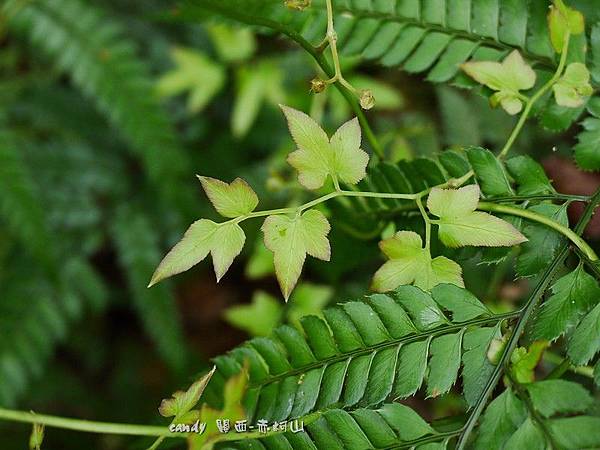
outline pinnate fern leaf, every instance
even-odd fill
[[[412,396],[425,383],[427,395],[434,397],[448,392],[459,376],[461,361],[464,390],[470,403],[476,400],[492,367],[487,358],[487,349],[492,339],[498,336],[498,326],[508,315],[493,315],[465,290],[451,285],[442,285],[430,295],[413,286],[403,286],[390,295],[376,294],[359,301],[352,301],[324,311],[324,319],[308,315],[301,320],[302,331],[286,325],[277,328],[271,337],[255,339],[214,360],[218,369],[208,390],[218,391],[226,380],[240,371],[246,361],[249,365],[250,385],[244,404],[249,420],[284,421],[303,417],[317,411],[337,407],[349,410],[378,407],[388,401]],[[458,307],[456,301],[465,303],[470,306],[463,310]],[[450,296],[454,298],[450,301],[439,300]]]
[[[154,92],[153,84],[146,66],[137,55],[134,42],[125,35],[123,27],[113,18],[108,18],[98,8],[80,0],[42,0],[21,5],[11,0],[4,5],[5,11],[14,11],[9,24],[15,32],[23,34],[54,63],[59,70],[69,75],[73,83],[104,113],[143,162],[148,175],[161,190],[166,199],[177,198],[174,182],[185,167],[185,154],[181,151],[174,131]]]
[[[459,66],[468,59],[499,60],[511,50],[517,48],[530,60],[549,68],[555,67],[554,54],[547,31],[545,6],[537,2],[528,3],[512,0],[495,1],[451,0],[428,1],[424,0],[389,0],[367,1],[341,0],[334,2],[336,27],[338,34],[338,45],[343,54],[378,60],[383,66],[401,66],[408,72],[416,73],[428,71],[428,80],[435,82],[445,82],[454,78],[459,72]],[[188,0],[188,4],[191,12],[209,11],[252,24],[257,15],[283,24],[286,29],[301,33],[304,38],[316,44],[325,34],[326,26],[325,1],[313,0],[311,7],[300,13],[286,9],[281,3],[270,0],[247,0],[241,14],[239,2],[231,0]]]

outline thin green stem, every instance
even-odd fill
[[[223,7],[219,0],[203,0],[203,6],[238,21],[249,25],[266,27],[284,35],[294,41],[304,49],[317,63],[323,72],[329,77],[333,77],[335,73],[334,69],[331,67],[322,53],[323,49],[314,46],[299,33],[288,27],[284,24],[261,16],[249,15],[244,12],[242,8],[235,10]],[[352,92],[337,82],[335,85],[354,112],[360,123],[364,134],[372,149],[380,158],[384,158],[385,154],[364,113]]]
[[[515,141],[522,129],[534,105],[558,80],[562,74],[566,63],[570,38],[570,33],[566,31],[562,52],[558,67],[552,77],[529,99],[525,103],[525,107],[518,121],[509,138],[499,154],[497,159],[502,159],[506,157]]]
[[[156,450],[164,440],[166,436],[159,436],[154,442],[147,450]]]
[[[36,423],[51,427],[91,433],[138,436],[174,437],[185,438],[186,434],[165,432],[165,426],[154,426],[100,422],[45,415],[29,412],[11,410],[0,408],[0,419],[32,424]]]
[[[557,222],[546,216],[533,212],[532,210],[524,209],[513,206],[498,204],[487,202],[480,202],[477,209],[493,212],[504,213],[528,219],[540,223],[553,229],[565,236],[592,261],[597,261],[598,257],[595,252],[584,239],[582,239],[579,235],[569,228]]]
[[[594,368],[589,366],[576,366],[572,365],[570,361],[566,358],[562,358],[561,356],[549,351],[545,351],[543,357],[544,361],[546,361],[556,366],[554,370],[550,373],[546,379],[550,379],[557,378],[565,371],[570,371],[577,374],[593,379],[594,377]]]
[[[430,251],[431,231],[431,221],[423,205],[422,201],[420,197],[416,198],[416,203],[424,221],[425,227],[425,248],[428,252]]]
[[[223,224],[232,223],[239,223],[248,219],[283,214],[299,214],[308,209],[338,197],[349,197],[414,200],[425,222],[426,240],[426,248],[430,247],[431,224],[436,222],[429,218],[422,203],[421,199],[430,193],[432,187],[416,193],[410,194],[340,190],[336,190],[299,206],[269,210],[257,211],[233,219]],[[568,238],[582,253],[591,262],[599,260],[594,250],[579,235],[569,228],[547,217],[529,210],[513,206],[481,201],[478,205],[478,210],[502,213],[525,218],[540,223],[553,229]],[[436,187],[442,188],[451,187],[459,187],[467,181],[473,174],[472,170],[459,179],[453,179]]]

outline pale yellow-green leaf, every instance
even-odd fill
[[[206,423],[206,428],[203,433],[191,433],[188,437],[189,450],[207,450],[212,449],[214,445],[223,435],[220,431],[217,425],[217,420],[228,420],[231,427],[230,433],[235,433],[234,426],[236,421],[248,419],[242,404],[248,383],[248,367],[246,363],[240,372],[226,380],[222,398],[223,402],[223,406],[221,410],[217,410],[204,403],[200,412],[201,421]]]
[[[149,287],[168,277],[185,271],[200,262],[210,253],[212,254],[215,273],[218,281],[224,275],[236,256],[241,252],[245,241],[245,234],[238,224],[230,223],[218,224],[206,219],[200,219],[192,224],[185,234],[182,240],[164,257],[152,277]]]
[[[219,56],[224,62],[237,62],[245,60],[254,54],[256,47],[256,40],[253,33],[249,28],[241,27],[234,27],[220,23],[218,24],[209,24],[205,26]]]
[[[432,259],[428,250],[423,248],[421,237],[416,233],[409,231],[400,231],[390,238],[380,242],[380,249],[389,259],[374,275],[371,287],[378,292],[386,292],[394,289],[401,285],[412,284],[424,290],[428,290],[441,283],[450,283],[460,286],[464,286],[461,267],[453,261],[442,256]]]
[[[164,417],[175,417],[175,421],[188,413],[196,406],[200,398],[216,369],[216,365],[212,370],[190,386],[190,388],[186,391],[178,391],[173,394],[171,398],[162,400],[159,409],[159,413]]]
[[[491,89],[498,91],[503,91],[516,92],[529,89],[533,87],[536,79],[536,75],[532,68],[525,62],[517,50],[513,50],[502,62],[482,61],[473,61],[462,64],[463,70],[470,76],[480,83],[485,85]]]
[[[258,291],[253,294],[251,303],[247,305],[236,305],[227,309],[224,316],[227,322],[234,326],[247,332],[252,336],[266,336],[270,334],[275,327],[281,323],[283,312],[283,308],[280,303],[274,297],[267,293],[262,291]]]
[[[156,88],[159,95],[163,97],[175,96],[185,92],[189,93],[187,106],[190,113],[199,113],[222,88],[225,82],[225,69],[220,65],[212,61],[205,55],[195,50],[180,48],[173,48],[171,55],[177,67],[159,78]]]
[[[303,214],[292,217],[280,215],[267,217],[262,227],[266,247],[273,252],[276,275],[284,297],[287,301],[300,275],[307,254],[323,260],[330,260],[330,248],[327,235],[331,227],[324,215],[316,210],[309,210]]]
[[[29,440],[29,450],[40,450],[44,439],[45,429],[45,425],[38,423],[34,423],[32,429]]]
[[[251,67],[243,67],[238,73],[237,91],[231,121],[232,132],[236,138],[243,138],[253,125],[264,102],[269,101],[274,104],[284,101],[285,96],[282,84],[283,82],[283,75],[279,66],[270,61],[263,61]]]
[[[590,78],[590,74],[586,66],[581,63],[572,63],[567,66],[564,74],[553,87],[554,94],[557,104],[567,107],[575,108],[584,104],[588,97],[593,94],[593,88],[589,82]]]
[[[445,245],[452,248],[466,246],[487,246],[491,247],[504,246],[513,246],[527,241],[527,238],[520,233],[514,226],[503,220],[484,212],[475,211],[461,216],[447,217],[441,217],[438,224],[439,228],[438,236]]]
[[[340,126],[331,138],[330,143],[333,150],[333,173],[341,180],[347,183],[356,184],[366,176],[366,169],[369,159],[369,155],[360,148],[361,142],[361,130],[357,117]]]
[[[214,178],[198,176],[206,193],[216,210],[224,217],[233,218],[248,214],[254,210],[258,204],[258,197],[251,187],[242,178],[236,178],[233,182],[229,184]]]
[[[321,187],[324,183],[329,173],[333,158],[333,152],[330,145],[328,136],[322,128],[308,115],[300,111],[282,105],[281,107],[287,120],[290,132],[298,148],[288,156],[288,161],[299,173],[298,177],[301,184],[309,189],[316,189]]]
[[[562,0],[553,0],[554,4],[550,6],[550,11],[548,15],[548,24],[551,42],[554,49],[557,53],[562,53],[567,32],[574,35],[581,34],[585,27],[583,15],[578,11],[566,6]]]
[[[333,296],[334,291],[332,287],[324,285],[317,285],[310,283],[299,283],[296,287],[291,297],[287,312],[287,321],[302,330],[300,322],[301,318],[308,315],[315,315],[320,316],[323,309],[329,302]]]
[[[299,182],[308,189],[317,189],[323,186],[329,175],[335,180],[355,184],[365,177],[369,156],[360,148],[361,142],[361,131],[357,118],[345,123],[334,134],[330,140],[326,133],[314,120],[304,113],[285,106],[281,106],[288,122],[289,129],[298,149],[289,155],[288,161],[298,172]]]
[[[519,113],[523,108],[523,104],[521,100],[513,93],[505,91],[500,91],[490,96],[490,103],[493,108],[499,105],[510,115],[515,115]]]
[[[431,190],[427,200],[427,206],[431,213],[439,217],[453,217],[462,215],[476,210],[480,196],[480,189],[478,185],[470,185],[455,189],[443,189],[435,187]]]
[[[522,102],[519,97],[521,90],[527,90],[533,87],[536,79],[536,75],[532,68],[525,62],[518,51],[514,49],[502,62],[486,61],[473,61],[465,63],[461,66],[466,73],[480,83],[497,92],[490,99],[492,106],[499,104],[510,114],[517,114],[522,108]]]
[[[460,265],[454,261],[443,256],[438,256],[431,261],[431,274],[427,283],[423,283],[423,285],[428,287],[422,287],[422,289],[428,290],[439,284],[447,283],[457,285],[455,286],[464,287],[464,282],[462,276],[462,269]],[[415,283],[420,288],[419,284]]]
[[[440,218],[437,222],[439,229],[439,238],[447,247],[478,246],[509,246],[518,244],[527,240],[512,224],[486,213],[475,211],[480,197],[480,188],[476,185],[471,185],[456,189],[450,189],[432,188],[427,201],[427,206],[431,213]]]

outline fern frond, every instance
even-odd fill
[[[23,153],[19,148],[19,144],[16,138],[5,131],[0,130],[0,186],[0,215],[7,225],[11,232],[30,253],[34,257],[50,271],[57,256],[51,238],[43,208],[32,175],[22,158]]]
[[[587,411],[593,403],[593,398],[586,389],[576,383],[558,379],[548,379],[523,386],[513,381],[512,388],[506,390],[491,402],[484,413],[478,435],[473,446],[475,450],[486,450],[492,448],[526,448],[528,442],[537,444],[541,448],[593,448],[600,445],[600,418],[583,415],[572,417],[564,416]]]
[[[113,222],[112,231],[113,238],[117,248],[120,265],[126,276],[134,305],[142,321],[145,330],[154,342],[162,358],[175,370],[182,371],[185,367],[188,355],[173,294],[167,284],[159,285],[152,289],[147,289],[146,286],[161,256],[158,237],[155,230],[144,215],[129,207],[122,207],[117,212]]]
[[[470,58],[498,60],[516,47],[528,59],[541,67],[554,68],[556,63],[550,42],[546,22],[547,7],[543,2],[450,0],[431,1],[419,0],[400,0],[360,1],[340,0],[334,3],[336,14],[335,21],[338,34],[338,48],[345,54],[379,61],[384,66],[402,66],[404,70],[414,73],[428,72],[428,80],[435,82],[448,82],[458,74],[460,64]],[[299,33],[314,45],[325,35],[326,27],[325,1],[313,1],[312,6],[302,13],[287,10],[282,3],[269,0],[247,0],[242,2],[231,0],[187,0],[192,11],[210,11],[252,24],[261,25],[261,17],[283,24],[283,28]]]
[[[388,403],[377,409],[357,409],[350,412],[340,409],[332,409],[320,414],[305,424],[304,431],[277,433],[257,439],[233,442],[219,448],[237,449],[262,448],[310,450],[318,449],[339,450],[387,449],[406,448],[425,448],[439,450],[444,450],[448,441],[457,432],[453,431],[438,432],[409,407],[398,403]]]
[[[109,19],[97,8],[79,0],[43,0],[17,5],[11,0],[5,5],[6,11],[13,7],[16,12],[8,25],[30,37],[33,44],[51,58],[58,69],[70,75],[73,82],[106,115],[144,162],[144,166],[152,181],[161,188],[161,192],[169,199],[176,197],[174,182],[187,164],[185,155],[180,148],[172,126],[156,98],[148,69],[136,54],[135,43],[126,37],[122,27],[113,18]]]
[[[14,257],[8,276],[3,281],[3,294],[0,303],[0,334],[7,338],[0,341],[0,404],[4,406],[12,406],[25,391],[31,380],[40,377],[43,373],[46,362],[52,354],[56,346],[66,338],[71,324],[80,319],[85,309],[97,310],[106,304],[107,293],[103,283],[92,267],[82,260],[75,258],[67,260],[63,265],[59,286],[49,282],[31,259]],[[28,273],[26,279],[20,274]]]
[[[377,407],[388,400],[409,397],[419,390],[427,373],[427,395],[434,397],[446,393],[456,381],[461,363],[464,392],[469,403],[475,402],[493,368],[486,355],[490,341],[497,336],[499,324],[514,314],[493,315],[477,308],[461,322],[449,319],[443,309],[454,309],[447,301],[449,294],[432,296],[413,286],[403,286],[391,295],[376,294],[359,301],[349,302],[324,311],[324,320],[312,315],[301,319],[303,333],[289,326],[279,327],[271,338],[257,338],[223,356],[214,359],[218,369],[209,388],[219,390],[227,379],[240,371],[246,360],[249,364],[250,386],[244,405],[249,418],[279,421],[292,419],[330,408],[356,409],[362,407]],[[466,303],[466,297],[479,303],[469,292],[453,286],[453,294]]]

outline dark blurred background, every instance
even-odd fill
[[[273,275],[271,257],[262,244],[258,221],[245,224],[248,237],[244,252],[218,286],[209,262],[151,289],[145,288],[156,265],[192,221],[200,217],[217,218],[194,175],[201,174],[229,181],[240,175],[259,193],[261,210],[304,202],[311,195],[300,188],[284,159],[293,146],[277,104],[281,102],[310,113],[330,131],[352,116],[350,108],[333,88],[316,96],[308,93],[309,81],[319,72],[311,59],[289,41],[213,20],[199,25],[178,19],[177,10],[170,2],[131,0],[82,1],[78,0],[8,1],[0,9],[0,406],[104,421],[163,424],[156,409],[161,399],[189,383],[209,365],[209,358],[231,348],[249,336],[265,334],[282,321],[294,323],[300,315],[319,312],[326,304],[366,293],[371,275],[381,262],[376,243],[383,229],[365,234],[359,224],[333,220],[331,264],[309,261],[300,284],[290,302],[284,305]],[[355,85],[373,90],[377,104],[368,114],[391,162],[428,155],[465,143],[498,149],[509,134],[515,119],[489,107],[485,97],[452,87],[436,86],[394,70],[359,65],[357,60],[345,58],[344,73]],[[527,127],[517,143],[517,150],[543,159],[560,192],[589,193],[599,184],[596,175],[582,174],[569,162],[571,133],[558,134]],[[518,284],[505,284],[512,280],[510,267],[503,267],[491,289],[487,287],[491,269],[465,257],[468,288],[490,299],[509,303],[522,295]],[[144,448],[146,440],[82,434],[48,429],[44,449],[91,449]],[[0,423],[0,449],[24,449],[30,429],[26,425]]]

